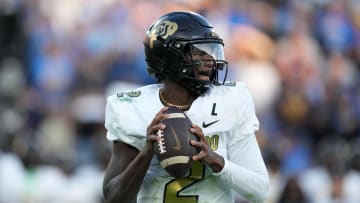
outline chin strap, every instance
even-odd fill
[[[192,94],[197,95],[197,96],[202,94],[206,92],[209,88],[210,86],[209,82],[202,82],[202,81],[191,78],[182,78],[184,79],[177,80],[177,83],[189,90]]]

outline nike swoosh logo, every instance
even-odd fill
[[[218,122],[220,120],[217,120],[209,123],[205,123],[205,120],[202,124],[202,127],[205,128],[206,128]]]
[[[172,148],[179,151],[181,148],[181,146],[180,141],[174,129],[172,128],[171,127],[173,137],[175,138],[176,145],[173,147]]]

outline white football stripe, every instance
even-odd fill
[[[176,164],[187,164],[189,161],[189,157],[187,156],[175,156],[164,160],[160,162],[160,164],[163,168],[167,168],[165,167]]]
[[[172,113],[168,114],[169,116],[168,120],[169,119],[176,118],[185,118],[185,115],[182,113]]]

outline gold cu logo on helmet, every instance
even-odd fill
[[[158,39],[156,38],[159,36],[164,39],[165,39],[169,36],[173,35],[176,31],[178,29],[178,25],[176,23],[169,21],[164,21],[158,25],[152,30],[150,40],[150,48],[153,48],[153,42]]]

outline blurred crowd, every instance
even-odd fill
[[[104,118],[105,100],[108,95],[157,81],[147,75],[142,42],[146,29],[157,17],[169,11],[182,10],[195,11],[205,15],[224,39],[226,56],[229,63],[231,80],[245,81],[254,99],[261,127],[257,137],[271,178],[271,189],[267,203],[303,202],[316,203],[360,203],[360,0],[172,0],[166,1],[156,0],[4,0],[0,2],[0,203],[102,203],[102,182],[103,174],[111,152],[111,144],[105,139]],[[239,196],[237,202],[247,202]]]

